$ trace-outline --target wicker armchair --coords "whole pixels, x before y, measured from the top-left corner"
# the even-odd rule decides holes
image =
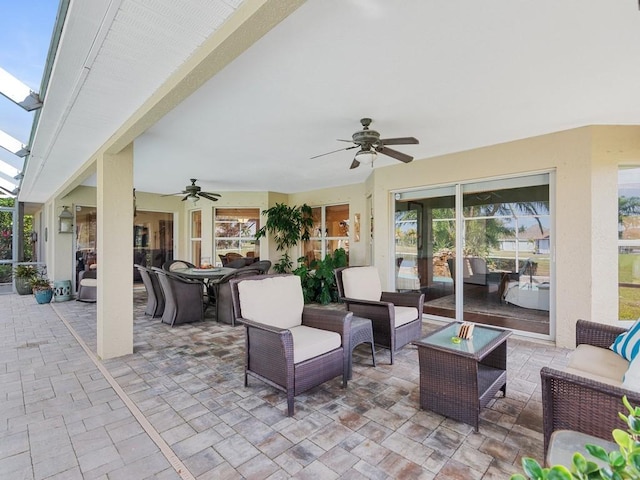
[[[188,261],[182,260],[172,260],[166,262],[162,265],[162,269],[166,271],[172,271],[176,269],[193,268],[196,266]]]
[[[305,307],[303,299],[300,277],[293,275],[261,275],[230,280],[235,318],[246,328],[245,369],[244,383],[248,387],[248,376],[254,377],[286,393],[288,417],[294,415],[294,396],[341,375],[343,388],[347,387],[349,340],[352,313],[335,310]]]
[[[188,279],[152,266],[152,270],[157,273],[159,282],[161,286],[165,301],[165,305],[162,317],[162,322],[169,324],[173,327],[176,324],[187,323],[204,320],[203,284],[201,281]]]
[[[409,343],[420,338],[422,331],[422,316],[424,301],[424,294],[419,292],[382,292],[377,269],[373,267],[343,267],[335,270],[335,275],[339,297],[345,302],[348,311],[353,312],[355,316],[371,319],[375,344],[390,350],[390,363],[393,364],[394,353]]]
[[[145,310],[145,315],[149,315],[154,318],[161,317],[164,311],[165,303],[164,296],[156,272],[142,265],[135,264],[134,266],[138,269],[139,273],[147,292],[147,306]]]
[[[624,410],[621,399],[625,394],[632,405],[640,405],[640,393],[564,371],[543,367],[541,371],[543,415],[544,453],[546,457],[551,435],[554,431],[563,429],[572,430],[608,440],[612,440],[611,433],[614,428],[625,428],[617,413]],[[576,327],[576,345],[586,344],[608,349],[618,335],[626,329],[582,320],[578,320]]]

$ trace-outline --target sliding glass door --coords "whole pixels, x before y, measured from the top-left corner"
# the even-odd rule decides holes
[[[396,285],[397,290],[420,290],[426,294],[425,312],[433,315],[499,326],[549,336],[549,313],[552,293],[549,174],[542,174],[509,179],[462,184],[397,194],[395,203]]]

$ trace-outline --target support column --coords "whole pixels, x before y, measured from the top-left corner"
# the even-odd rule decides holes
[[[133,353],[133,244],[132,239],[133,217],[133,144],[130,144],[117,154],[104,154],[97,159],[97,247],[98,269],[97,314],[97,353],[100,358],[106,359]]]

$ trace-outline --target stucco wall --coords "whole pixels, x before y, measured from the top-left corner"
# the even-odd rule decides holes
[[[347,186],[316,190],[308,192],[292,194],[289,195],[289,200],[292,205],[300,205],[305,203],[313,207],[326,205],[349,204],[349,219],[350,223],[349,236],[349,263],[352,265],[363,265],[367,264],[366,251],[368,244],[368,217],[366,213],[365,189],[363,184],[357,184]],[[356,242],[354,232],[355,214],[360,214],[360,241]]]
[[[575,320],[582,318],[607,323],[617,322],[617,250],[616,245],[617,223],[617,169],[620,162],[640,163],[638,148],[640,141],[640,127],[607,127],[593,126],[566,131],[413,162],[374,170],[373,180],[375,256],[374,263],[380,270],[383,281],[390,285],[390,256],[392,252],[391,193],[396,190],[447,184],[546,171],[555,172],[555,193],[552,185],[553,206],[555,213],[555,248],[552,259],[552,266],[555,270],[555,318],[557,323],[555,334],[558,345],[569,347],[574,346]]]

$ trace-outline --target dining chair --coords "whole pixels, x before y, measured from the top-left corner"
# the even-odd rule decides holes
[[[162,317],[162,322],[173,326],[177,324],[187,323],[204,320],[203,282],[196,280],[188,279],[156,267],[151,268],[157,275],[164,295],[165,305]]]
[[[138,264],[134,264],[138,271],[147,292],[147,305],[144,313],[153,317],[154,318],[161,317],[164,311],[165,303],[163,292],[156,272],[149,268]]]

